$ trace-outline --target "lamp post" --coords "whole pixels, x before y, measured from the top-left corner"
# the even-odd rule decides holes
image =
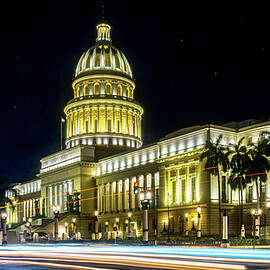
[[[131,240],[131,214],[129,211],[128,216],[128,239]]]
[[[253,233],[254,245],[254,249],[255,247],[255,238],[259,239],[259,218],[262,213],[262,210],[260,209],[252,209],[251,214],[252,212],[253,218]]]
[[[72,219],[73,225],[73,239],[76,239],[76,235],[75,226],[76,225],[75,222],[76,222],[76,218],[74,218]]]
[[[185,216],[186,220],[185,218],[185,236],[188,237],[188,232],[189,234],[188,227],[188,213],[186,213]]]
[[[198,225],[197,234],[197,238],[201,238],[201,207],[199,206],[197,207],[198,219]]]
[[[68,224],[69,223],[65,222],[65,227],[66,239],[68,239]]]
[[[168,213],[167,211],[168,217],[168,224],[167,228],[168,226],[167,230],[168,228],[167,235],[167,240],[169,244],[170,240],[170,198],[171,200],[170,196],[170,192],[168,190]]]
[[[226,248],[230,247],[229,246],[228,235],[228,218],[227,209],[223,209],[223,232],[222,236],[221,247]]]
[[[55,205],[53,206],[53,210],[55,221],[55,241],[58,241],[58,225],[60,209],[60,205]]]
[[[95,211],[95,240],[98,240],[98,211]]]
[[[28,218],[28,225],[30,237],[31,242],[32,240],[32,218],[30,218],[32,217]]]
[[[116,234],[116,238],[114,239],[118,239],[119,223],[119,219],[117,216],[116,221],[116,225],[117,229]]]
[[[3,227],[3,234],[2,245],[6,245],[7,243],[7,229],[6,225],[7,213],[5,212],[4,211],[1,215]]]
[[[108,221],[106,221],[105,224],[105,237],[107,241],[108,239]]]
[[[143,241],[147,243],[149,239],[149,234],[148,217],[148,209],[151,202],[151,193],[149,192],[145,192],[147,193],[141,193],[140,195],[140,199],[143,211]]]

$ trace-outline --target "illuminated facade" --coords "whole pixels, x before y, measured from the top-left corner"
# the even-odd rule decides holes
[[[241,127],[237,127],[232,123],[226,126],[208,125],[190,127],[178,130],[150,145],[142,146],[142,135],[141,124],[143,109],[134,99],[135,84],[130,66],[124,54],[111,43],[110,26],[104,21],[97,26],[97,38],[95,44],[81,56],[77,65],[73,82],[74,99],[68,102],[64,109],[66,117],[66,134],[65,149],[41,159],[41,169],[35,180],[13,186],[18,190],[19,198],[15,205],[15,212],[7,206],[9,228],[19,232],[25,230],[27,218],[32,218],[32,230],[54,233],[54,217],[53,206],[60,205],[59,226],[59,237],[70,238],[79,233],[85,239],[97,234],[104,239],[116,238],[113,226],[118,226],[118,237],[126,239],[129,231],[135,237],[141,237],[143,232],[143,222],[141,200],[142,193],[147,193],[151,199],[149,210],[149,238],[164,237],[170,232],[171,236],[182,237],[188,231],[191,236],[198,226],[197,206],[201,206],[201,225],[202,235],[218,235],[218,179],[205,170],[204,161],[199,161],[207,139],[216,140],[221,133],[223,137],[222,145],[234,143],[244,136],[246,145],[256,141],[261,131],[270,131],[270,122],[243,122]],[[229,234],[236,234],[239,228],[239,219],[238,192],[230,189],[228,182],[229,173],[224,173],[221,183],[222,208],[229,210]],[[247,233],[251,233],[249,210],[256,205],[257,199],[254,183],[248,185],[244,191],[245,206],[244,210]],[[270,201],[270,175],[263,189],[265,201]],[[134,184],[137,180],[139,184],[139,194],[134,194]]]

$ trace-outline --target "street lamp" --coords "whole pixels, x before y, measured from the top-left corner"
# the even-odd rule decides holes
[[[106,221],[105,224],[105,235],[107,241],[108,239],[108,221]]]
[[[119,219],[117,216],[116,221],[116,225],[117,229],[116,234],[116,238],[114,239],[118,239],[119,223]]]
[[[68,239],[68,224],[69,223],[65,222],[65,227],[66,239]]]
[[[26,225],[28,228],[29,229],[30,241],[32,241],[32,218],[28,218],[28,223],[27,221]]]
[[[148,209],[151,202],[151,193],[149,192],[145,192],[147,193],[141,193],[140,196],[141,203],[143,211],[143,240],[144,242],[148,242],[149,238],[149,234],[148,217]]]
[[[221,247],[225,248],[229,247],[228,234],[228,218],[227,209],[223,209],[223,232],[222,236]]]
[[[188,213],[186,213],[185,216],[186,220],[185,218],[185,236],[188,237],[188,232],[189,234],[188,227]]]
[[[198,218],[198,222],[197,237],[200,238],[201,238],[201,207],[199,206],[197,208]]]
[[[95,211],[95,240],[98,240],[98,211]]]
[[[6,225],[7,213],[5,212],[4,211],[1,215],[2,220],[3,224],[3,236],[2,245],[6,245],[7,243],[7,229]]]
[[[72,219],[73,225],[73,239],[76,239],[76,235],[75,226],[76,225],[75,222],[76,222],[76,218],[74,218]]]
[[[130,241],[131,237],[131,214],[129,211],[128,216],[128,238]]]
[[[254,240],[256,239],[254,238],[259,238],[259,220],[261,213],[262,215],[262,210],[260,209],[252,209],[251,214],[252,212],[254,222],[253,223],[253,234]],[[254,242],[255,245],[255,241]]]
[[[60,205],[55,205],[53,206],[53,210],[55,221],[55,241],[59,240],[58,239],[58,222],[60,210]]]

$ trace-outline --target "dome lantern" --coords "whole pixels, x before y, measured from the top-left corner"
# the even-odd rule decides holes
[[[100,23],[96,26],[97,30],[97,37],[96,42],[103,41],[109,41],[110,43],[111,39],[110,36],[110,32],[111,28],[109,24],[108,24],[104,21]]]

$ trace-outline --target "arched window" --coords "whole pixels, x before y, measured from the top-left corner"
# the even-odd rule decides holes
[[[117,87],[117,94],[118,96],[122,96],[122,87],[123,86],[119,85]]]
[[[97,82],[94,86],[94,95],[100,95],[100,84],[98,83]]]
[[[112,95],[112,85],[109,83],[107,83],[106,86],[106,95]]]

